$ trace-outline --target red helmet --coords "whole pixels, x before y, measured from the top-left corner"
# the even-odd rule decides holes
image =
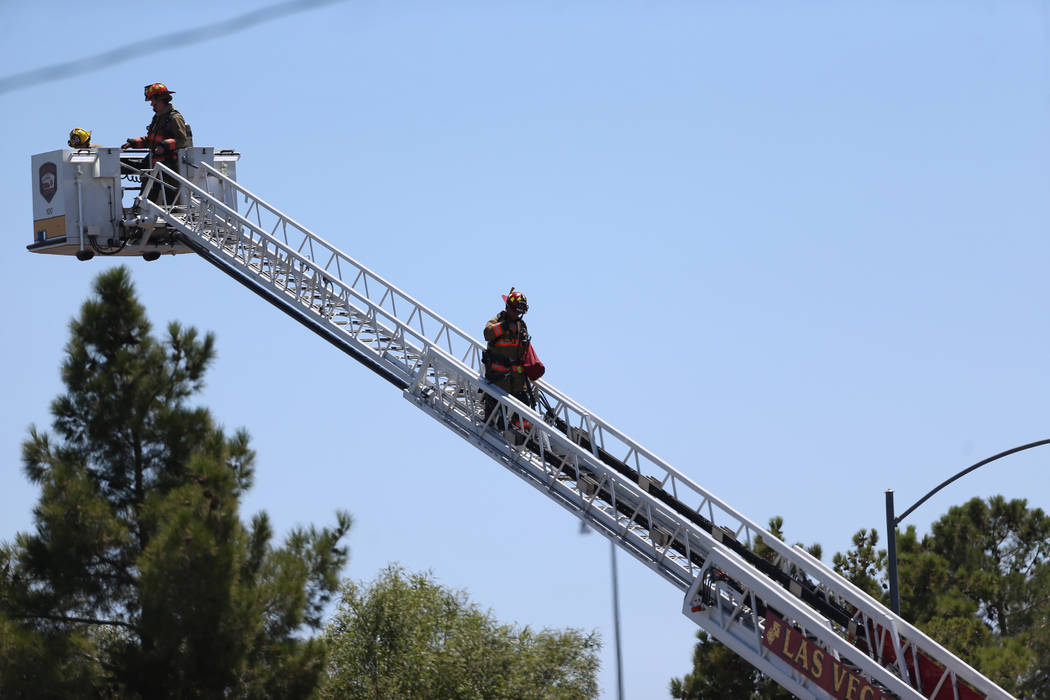
[[[506,302],[507,308],[516,310],[518,313],[523,314],[527,312],[529,307],[525,296],[523,293],[512,290],[508,295],[503,295],[502,299]]]
[[[168,89],[167,86],[162,83],[154,83],[145,86],[144,91],[146,102],[156,97],[165,97],[170,98],[175,92]]]

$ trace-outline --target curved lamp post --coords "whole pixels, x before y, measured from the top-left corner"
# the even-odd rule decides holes
[[[891,608],[895,614],[900,615],[900,605],[898,583],[896,542],[896,528],[903,519],[936,493],[956,480],[982,466],[1015,453],[1043,445],[1050,444],[1050,439],[1044,439],[1004,451],[968,467],[940,484],[921,498],[899,516],[894,517],[893,489],[886,491],[886,511],[888,554],[888,572]]]

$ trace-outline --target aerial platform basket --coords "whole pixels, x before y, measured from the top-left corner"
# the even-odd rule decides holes
[[[74,256],[84,261],[96,255],[139,255],[153,260],[160,255],[193,252],[171,236],[168,225],[161,219],[141,214],[135,200],[153,193],[155,200],[169,210],[178,210],[181,192],[166,185],[155,169],[145,167],[146,151],[101,148],[61,149],[32,156],[33,235],[27,248],[30,252]],[[179,150],[178,174],[191,180],[202,163],[213,167],[232,181],[236,181],[236,163],[240,155],[230,150],[216,150],[211,147],[193,147]],[[236,212],[236,194],[229,188],[222,192],[218,178],[209,178],[208,190]]]

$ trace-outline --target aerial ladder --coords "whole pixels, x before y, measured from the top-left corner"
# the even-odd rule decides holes
[[[152,261],[165,254],[195,253],[396,387],[409,402],[619,546],[683,593],[683,614],[794,695],[804,699],[929,698],[933,700],[1002,700],[1011,695],[801,548],[789,546],[581,404],[541,379],[534,387],[540,409],[535,410],[483,379],[483,343],[236,182],[237,152],[202,148],[182,149],[177,170],[142,160],[144,154],[105,148],[59,150],[32,156],[34,235],[29,251],[90,259],[95,255],[137,255]],[[486,396],[495,410],[485,411]]]

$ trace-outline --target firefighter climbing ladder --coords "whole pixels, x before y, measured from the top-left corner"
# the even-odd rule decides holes
[[[142,175],[141,211],[166,223],[177,240],[402,390],[407,400],[616,543],[684,593],[683,614],[799,698],[1010,698],[1006,692],[803,550],[785,544],[602,419],[542,380],[535,385],[543,413],[534,411],[480,378],[483,344],[205,162],[189,180],[160,165]],[[162,172],[180,187],[178,207],[161,206],[146,199]],[[504,431],[514,413],[528,418],[523,428]],[[483,396],[493,397],[499,406],[486,421]]]

